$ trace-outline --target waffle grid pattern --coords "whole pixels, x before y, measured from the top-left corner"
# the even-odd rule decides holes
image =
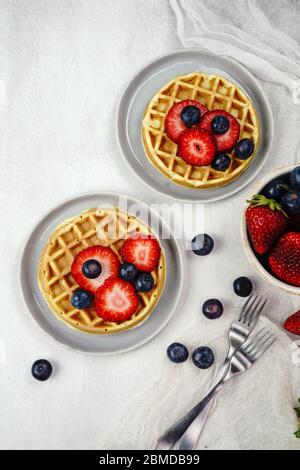
[[[146,109],[142,124],[142,140],[147,155],[151,163],[163,174],[174,182],[182,186],[200,189],[204,189],[223,186],[239,176],[248,166],[254,157],[259,143],[259,125],[255,110],[249,98],[235,85],[223,77],[201,73],[193,73],[172,80],[153,97]],[[200,102],[210,110],[219,109],[225,110],[237,119],[241,127],[239,139],[248,138],[252,140],[255,146],[255,151],[249,160],[241,160],[236,158],[233,152],[229,153],[232,160],[231,166],[224,172],[217,171],[210,166],[201,167],[188,165],[184,160],[177,155],[177,145],[170,140],[165,132],[164,121],[169,110],[175,103],[188,99],[192,99]]]
[[[100,244],[104,246],[108,246],[116,253],[120,260],[120,251],[126,238],[130,237],[135,232],[150,234],[151,230],[138,219],[119,210],[103,210],[91,209],[61,224],[53,233],[42,253],[40,258],[38,278],[40,288],[48,304],[53,312],[70,326],[89,333],[106,334],[118,332],[133,327],[147,318],[154,308],[162,292],[165,281],[165,260],[163,252],[158,266],[152,273],[156,285],[150,293],[138,293],[140,302],[137,312],[128,320],[120,324],[105,321],[97,316],[94,308],[78,310],[73,307],[70,300],[73,292],[78,286],[71,275],[71,265],[74,258],[81,250],[87,247]]]

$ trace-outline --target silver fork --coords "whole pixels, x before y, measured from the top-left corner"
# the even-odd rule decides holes
[[[208,393],[211,391],[227,371],[230,361],[236,350],[244,343],[255,326],[257,321],[267,302],[267,300],[262,297],[252,295],[244,304],[240,313],[234,319],[229,331],[229,349],[223,365],[215,378],[208,391]],[[194,448],[198,440],[203,428],[212,406],[213,399],[193,421],[186,432],[189,432],[190,438],[193,434],[194,442]]]
[[[217,375],[208,391],[208,394],[223,376],[227,370],[231,359],[236,350],[244,343],[255,326],[259,316],[262,312],[267,300],[261,297],[252,294],[243,305],[231,325],[229,332],[229,349],[226,358],[222,367]],[[198,439],[206,419],[210,410],[210,406],[207,406],[204,411],[200,415],[201,408],[198,403],[183,417],[176,423],[166,431],[164,435],[159,438],[155,448],[161,450],[169,450],[173,448],[178,440],[192,423],[195,421],[195,427],[198,431]]]
[[[259,333],[254,336],[254,338],[250,337],[234,354],[230,362],[229,367],[226,373],[214,387],[204,398],[200,403],[203,410],[207,405],[222,388],[226,383],[236,375],[242,374],[250,368],[266,351],[274,342],[278,338],[267,328],[263,328]],[[194,447],[196,442],[195,437],[193,432],[190,432],[190,427],[179,440],[175,449],[182,450],[192,450]]]

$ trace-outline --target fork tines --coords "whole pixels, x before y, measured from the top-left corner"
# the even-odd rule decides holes
[[[260,296],[252,293],[242,307],[241,311],[238,318],[238,321],[250,327],[254,324],[263,310],[268,300],[262,296]]]
[[[251,362],[256,362],[273,343],[277,338],[277,337],[271,330],[264,326],[254,337],[249,337],[249,339],[241,346],[240,350],[245,354],[246,354]]]

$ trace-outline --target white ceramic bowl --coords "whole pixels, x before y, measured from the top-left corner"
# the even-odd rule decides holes
[[[248,257],[251,263],[254,267],[256,271],[261,276],[270,283],[279,288],[285,291],[296,295],[300,295],[300,287],[296,287],[279,280],[268,271],[264,267],[254,253],[250,243],[248,237],[245,219],[245,213],[247,209],[248,204],[243,211],[242,214],[241,228],[243,244]],[[269,175],[265,177],[253,188],[252,192],[247,199],[250,199],[253,195],[261,192],[265,185],[274,179],[292,171],[296,166],[299,166],[299,164],[294,165],[282,167],[273,172]]]

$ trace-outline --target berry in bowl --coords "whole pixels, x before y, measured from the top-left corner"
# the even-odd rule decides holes
[[[247,201],[248,205],[243,213],[242,222],[242,235],[247,254],[257,271],[266,279],[274,285],[294,294],[300,295],[300,165],[292,165],[278,170],[261,181],[254,195]]]

